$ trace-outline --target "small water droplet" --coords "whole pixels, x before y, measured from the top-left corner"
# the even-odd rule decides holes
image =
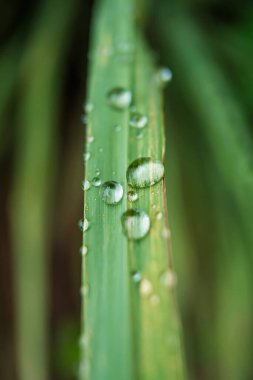
[[[88,123],[88,119],[86,114],[82,114],[80,118],[81,123],[84,125],[86,125]]]
[[[98,176],[100,176],[101,172],[100,169],[97,168],[95,171],[95,175]]]
[[[164,175],[164,167],[162,163],[158,160],[154,160],[149,157],[142,157],[144,158],[139,158],[132,162],[129,166],[127,170],[127,181],[129,185],[135,188],[142,188],[152,186],[161,181]]]
[[[81,256],[83,256],[87,255],[88,251],[88,250],[87,246],[83,246],[80,248],[80,252]]]
[[[89,113],[92,112],[94,107],[92,103],[91,102],[87,102],[85,103],[83,108],[85,113]]]
[[[132,95],[130,91],[126,89],[120,87],[116,87],[114,88],[108,92],[107,97],[108,103],[113,107],[119,110],[122,110],[128,108],[131,103],[132,99]]]
[[[88,180],[84,180],[83,182],[82,180],[82,188],[85,192],[86,191],[90,189],[90,182]]]
[[[130,209],[123,213],[123,214],[121,218],[122,226],[124,234],[131,240],[137,240],[141,239],[147,235],[149,231],[150,227],[150,219],[148,215],[143,211],[139,209]]]
[[[115,181],[107,181],[102,184],[100,192],[101,192],[101,196],[104,202],[108,204],[115,204],[119,203],[123,196],[123,188],[121,184]]]
[[[138,283],[141,281],[142,277],[140,272],[136,271],[135,270],[132,274],[132,278],[133,282]]]
[[[89,286],[87,285],[82,285],[80,289],[80,292],[83,297],[87,296],[89,292]]]
[[[164,239],[170,239],[171,235],[171,233],[170,229],[169,229],[166,227],[165,227],[162,232],[162,235]]]
[[[160,221],[160,219],[161,221],[163,217],[163,213],[160,211],[159,210],[156,214],[156,220]]]
[[[156,76],[157,81],[160,86],[163,87],[169,82],[171,81],[173,76],[172,72],[169,68],[165,67],[161,68],[160,68],[157,73]]]
[[[115,125],[114,128],[115,132],[120,132],[121,130],[121,125],[119,124]]]
[[[155,294],[154,294],[150,296],[150,303],[155,306],[159,304],[160,300],[159,296]]]
[[[87,136],[87,143],[89,144],[93,142],[94,142],[94,136]]]
[[[151,293],[153,289],[152,283],[148,280],[144,278],[144,279],[141,280],[140,289],[140,294],[143,296],[149,296]]]
[[[133,191],[135,190],[130,190],[129,192],[128,190],[127,197],[129,202],[134,202],[138,200],[138,196],[137,192]]]
[[[160,281],[161,285],[166,286],[170,288],[176,287],[175,286],[177,282],[177,278],[175,273],[170,269],[167,269],[160,277]]]
[[[132,53],[134,49],[134,48],[133,44],[127,41],[123,41],[118,44],[118,48],[119,52],[124,53]]]
[[[95,176],[92,180],[91,182],[94,187],[99,187],[101,184],[101,179],[97,176]]]
[[[81,231],[84,232],[89,228],[89,223],[87,219],[85,217],[84,220],[79,220],[78,225]]]
[[[101,146],[98,150],[99,153],[102,153],[103,152],[103,148]]]
[[[148,121],[148,117],[138,112],[134,112],[130,117],[129,124],[131,127],[136,128],[143,128],[147,125]]]
[[[91,156],[91,153],[89,152],[87,152],[83,154],[83,159],[85,162],[89,160]]]
[[[136,138],[138,139],[142,139],[143,137],[143,132],[142,131],[138,131],[136,134]]]

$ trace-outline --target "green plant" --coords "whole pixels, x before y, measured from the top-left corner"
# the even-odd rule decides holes
[[[124,380],[137,379],[184,379],[180,338],[180,328],[174,296],[175,275],[171,268],[171,258],[169,247],[170,232],[167,226],[165,185],[163,180],[153,186],[137,189],[138,200],[132,203],[127,196],[127,191],[133,189],[127,185],[126,175],[129,165],[138,158],[145,157],[163,161],[165,145],[162,113],[161,84],[162,79],[154,66],[153,58],[134,22],[135,6],[131,1],[104,0],[99,2],[94,13],[89,73],[88,100],[85,106],[87,122],[86,139],[84,197],[84,219],[82,226],[84,231],[83,254],[83,275],[81,292],[83,296],[80,379],[120,379]],[[137,241],[133,239],[135,234],[143,234],[139,219],[134,226],[125,223],[124,212],[133,208],[142,209],[151,219],[151,228],[145,237]],[[109,205],[104,202],[100,182],[115,181],[123,186],[124,196],[118,204]],[[150,164],[150,172],[143,176],[139,173],[137,181],[149,180],[158,175],[158,171],[153,172]],[[136,121],[142,117],[148,117],[148,125],[143,128],[135,128]],[[121,223],[127,230],[128,238],[123,234]],[[132,93],[132,107],[129,104]]]

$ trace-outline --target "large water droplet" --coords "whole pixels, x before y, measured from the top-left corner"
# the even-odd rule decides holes
[[[137,192],[136,192],[132,190],[130,190],[129,192],[128,190],[127,197],[129,202],[134,202],[138,200],[138,196]]]
[[[173,76],[172,72],[169,68],[165,67],[162,68],[161,67],[157,73],[156,77],[158,84],[162,87],[163,87],[169,82],[172,80],[172,76]]]
[[[122,199],[123,195],[123,188],[121,184],[115,181],[105,181],[101,187],[101,196],[104,202],[108,204],[117,204]]]
[[[123,213],[121,220],[124,234],[131,240],[137,240],[141,239],[147,235],[149,231],[150,227],[150,219],[148,215],[143,211],[139,209],[130,209]]]
[[[92,180],[91,182],[94,187],[99,187],[101,184],[101,179],[97,176],[95,176]]]
[[[164,175],[164,167],[162,163],[158,160],[154,160],[149,157],[142,157],[144,158],[139,158],[132,162],[128,168],[126,176],[127,176],[127,181],[129,185],[135,188],[141,188],[148,187],[154,185],[160,181],[161,181]]]
[[[115,87],[117,88],[114,88],[108,92],[107,97],[109,104],[113,107],[119,110],[122,110],[128,108],[131,103],[132,99],[132,95],[130,91],[126,89],[119,87]]]
[[[143,128],[147,125],[148,121],[148,117],[140,113],[136,112],[133,112],[131,116],[129,121],[129,125],[134,128]]]

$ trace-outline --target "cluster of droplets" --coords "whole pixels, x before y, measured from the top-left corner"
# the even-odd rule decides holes
[[[129,166],[126,173],[127,183],[132,189],[128,191],[127,198],[130,204],[138,200],[138,194],[136,189],[146,188],[154,185],[161,181],[164,175],[164,167],[161,161],[148,157],[142,157],[133,161]],[[135,106],[131,106],[133,98],[131,91],[123,87],[118,86],[111,89],[107,94],[107,102],[110,107],[119,111],[124,111],[130,107],[130,113],[129,124],[131,128],[136,129],[136,138],[141,139],[143,135],[142,129],[148,125],[148,117],[144,114],[140,113]],[[123,213],[121,219],[122,228],[123,232],[129,240],[139,240],[145,237],[149,233],[151,226],[150,216],[143,210],[139,208],[131,208]],[[96,187],[100,187],[100,198],[108,205],[116,205],[122,200],[124,193],[122,185],[114,180],[110,180],[102,183],[100,176],[100,171],[96,170],[95,176],[90,181],[86,180],[82,182],[82,189],[85,191],[89,190],[91,186]],[[156,74],[155,78],[158,85],[162,87],[172,79],[172,72],[167,68],[161,68]],[[82,117],[83,122],[87,123],[88,118],[94,107],[91,102],[87,102],[83,107],[84,113]],[[122,53],[132,53],[132,48],[129,44],[125,43],[118,46],[118,50]],[[89,227],[89,223],[86,218],[79,222],[79,226],[84,233]],[[140,282],[143,293],[147,292],[148,284],[143,278]],[[88,161],[91,157],[91,153],[88,151],[83,155],[84,161]],[[95,139],[90,134],[87,138],[87,145],[91,144]],[[156,220],[160,221],[163,217],[162,212],[156,212]],[[170,231],[163,229],[163,238],[169,238]],[[120,132],[122,127],[119,123],[114,126],[115,132]],[[85,245],[82,249],[82,255],[87,255],[87,248]],[[103,153],[103,147],[98,148],[99,153]],[[134,278],[138,278],[137,273]]]

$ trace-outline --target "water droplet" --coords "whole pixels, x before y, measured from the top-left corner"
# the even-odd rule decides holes
[[[141,239],[147,235],[149,231],[150,227],[150,219],[148,215],[143,211],[139,209],[130,209],[123,213],[121,220],[124,234],[128,237],[128,239],[134,240],[138,240]]]
[[[160,300],[159,296],[155,294],[154,294],[150,296],[150,303],[155,306],[159,304]]]
[[[148,117],[140,113],[136,112],[134,112],[130,117],[129,124],[131,127],[136,128],[143,128],[147,125],[148,121]]]
[[[176,287],[175,286],[177,282],[177,278],[175,273],[170,269],[167,269],[160,277],[160,281],[161,285],[166,286],[170,288]]]
[[[89,160],[91,156],[91,153],[89,152],[87,152],[83,154],[83,159],[85,162]]]
[[[97,168],[95,171],[95,175],[98,176],[100,176],[101,172],[100,169]]]
[[[99,187],[101,184],[101,179],[99,177],[95,176],[92,180],[91,182],[94,187]]]
[[[85,113],[89,113],[92,112],[94,107],[92,103],[91,102],[87,102],[84,106],[83,108]]]
[[[103,152],[103,148],[101,146],[98,150],[99,153],[102,153]]]
[[[158,221],[162,220],[163,216],[163,213],[160,211],[159,210],[156,214],[156,220],[160,220]]]
[[[157,73],[156,77],[158,84],[162,87],[163,87],[169,82],[172,80],[172,76],[173,76],[172,72],[169,68],[165,67],[162,68],[161,67]]]
[[[171,235],[171,233],[170,229],[169,229],[165,227],[162,232],[162,235],[164,239],[170,239]]]
[[[135,270],[132,274],[132,278],[133,282],[138,283],[141,281],[142,277],[140,272],[136,271]]]
[[[143,296],[149,296],[151,293],[153,289],[153,287],[150,281],[144,278],[144,279],[141,280],[140,289],[140,294]]]
[[[138,200],[138,196],[137,192],[136,192],[132,190],[128,191],[127,195],[129,203],[130,202],[136,202],[134,201]]]
[[[132,99],[132,95],[130,91],[126,89],[119,87],[115,87],[117,88],[114,88],[108,92],[107,97],[109,104],[113,107],[119,110],[122,110],[128,108],[131,103]]]
[[[114,128],[115,132],[120,132],[121,130],[121,125],[119,124],[115,125]]]
[[[88,180],[84,180],[83,182],[82,180],[82,188],[85,192],[86,191],[90,189],[90,182]]]
[[[94,142],[94,136],[87,136],[87,143],[89,144],[93,142]]]
[[[122,199],[123,195],[123,188],[121,184],[115,181],[105,181],[101,187],[101,196],[104,202],[108,204],[117,204]]]
[[[89,228],[89,223],[87,219],[85,217],[84,220],[79,220],[78,225],[81,231],[84,232]]]
[[[80,248],[80,252],[81,256],[83,256],[87,255],[88,251],[88,250],[87,246],[83,246]]]
[[[123,41],[118,44],[118,48],[119,52],[124,53],[132,53],[134,49],[133,43],[132,45],[131,43],[127,41]]]
[[[138,139],[142,139],[143,137],[143,132],[139,131],[136,133],[136,138]]]
[[[89,292],[89,286],[87,285],[82,285],[80,289],[80,292],[83,297],[87,296]]]
[[[127,176],[127,181],[129,185],[135,188],[142,188],[152,186],[161,181],[164,175],[164,167],[162,163],[158,160],[154,160],[148,156],[143,158],[139,158],[132,162],[128,168],[126,176]]]
[[[87,124],[88,120],[87,116],[88,115],[84,114],[82,115],[81,115],[80,119],[82,124],[85,125]]]

